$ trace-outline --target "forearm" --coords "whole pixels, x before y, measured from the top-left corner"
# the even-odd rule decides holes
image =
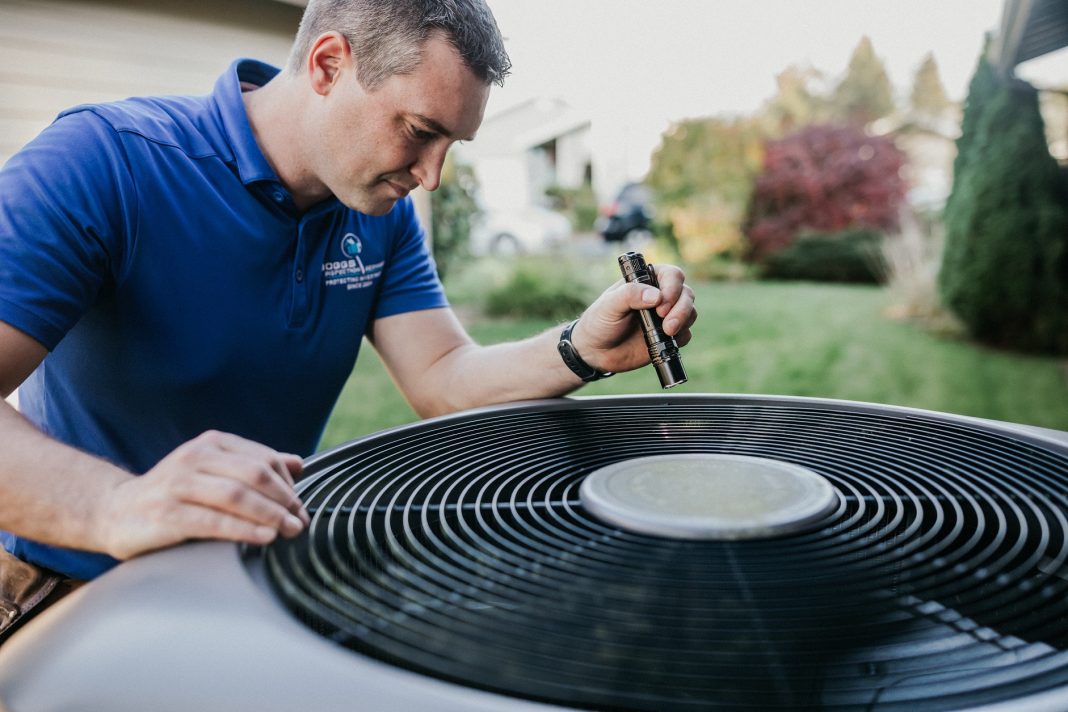
[[[103,499],[121,482],[130,479],[132,475],[111,464],[58,442],[45,435],[5,402],[0,401],[0,452],[5,453],[0,466],[0,529],[48,544],[104,552],[108,548],[98,522]]]
[[[453,349],[433,364],[425,373],[421,383],[412,388],[409,399],[419,415],[427,417],[475,407],[522,400],[557,397],[573,391],[582,385],[582,381],[566,367],[557,350],[557,345],[562,327],[554,327],[538,335],[521,341],[485,346],[468,343]]]
[[[557,348],[563,326],[557,326],[527,340],[485,347],[474,344],[450,309],[434,309],[397,314],[376,320],[370,338],[398,386],[419,416],[428,417],[479,406],[530,399],[557,397],[575,390],[583,383],[564,362]],[[689,328],[696,318],[692,289],[683,285],[683,274],[675,267],[659,267],[656,274],[661,281],[660,289],[621,280],[607,290],[584,312],[572,332],[570,340],[579,357],[590,367],[602,372],[624,372],[649,364],[650,354],[634,311],[654,308],[663,320],[665,332],[684,346],[690,337]]]

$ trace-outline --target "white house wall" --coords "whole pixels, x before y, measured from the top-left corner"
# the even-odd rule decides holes
[[[590,138],[590,128],[588,127],[560,136],[556,142],[556,179],[559,185],[566,188],[579,188],[585,180],[587,167],[591,161]]]
[[[480,199],[484,206],[502,210],[523,208],[528,205],[530,189],[526,152],[506,155],[481,157],[472,163],[479,186]]]

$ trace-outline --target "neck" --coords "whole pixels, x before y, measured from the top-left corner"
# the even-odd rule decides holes
[[[301,95],[302,86],[283,71],[263,87],[242,93],[247,115],[256,141],[269,164],[292,195],[298,209],[303,210],[329,197],[329,191],[313,174],[306,163],[306,152],[301,142],[305,134],[301,125],[304,119],[299,107],[304,105]]]

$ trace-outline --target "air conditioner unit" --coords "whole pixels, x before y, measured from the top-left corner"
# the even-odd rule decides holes
[[[0,703],[13,712],[48,710],[471,710],[940,709],[1068,709],[1068,434],[904,408],[830,400],[777,397],[658,395],[539,401],[462,413],[384,431],[312,458],[298,489],[313,519],[306,534],[259,549],[216,543],[189,544],[126,562],[63,600],[0,647]]]

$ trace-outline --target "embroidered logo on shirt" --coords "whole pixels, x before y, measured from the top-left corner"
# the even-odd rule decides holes
[[[381,274],[384,263],[365,264],[361,257],[363,246],[359,236],[352,232],[348,232],[342,236],[339,245],[341,253],[345,259],[324,262],[322,268],[325,284],[329,287],[344,285],[347,290],[360,289],[372,286],[376,278]]]

